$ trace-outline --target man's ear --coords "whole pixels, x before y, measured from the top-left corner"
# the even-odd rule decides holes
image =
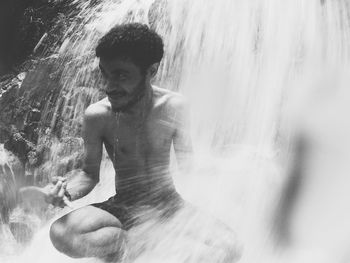
[[[159,66],[160,63],[155,63],[151,65],[148,70],[150,78],[153,78],[156,74],[158,70]]]

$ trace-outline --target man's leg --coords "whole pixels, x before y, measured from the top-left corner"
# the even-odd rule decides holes
[[[218,219],[209,214],[206,213],[186,202],[185,207],[179,215],[179,220],[184,220],[184,222],[179,224],[182,226],[181,231],[183,235],[187,240],[188,242],[192,240],[193,244],[192,249],[194,252],[191,262],[207,262],[210,258],[209,262],[228,263],[238,262],[242,255],[242,247],[234,231],[228,226]],[[203,259],[208,258],[207,261]]]
[[[121,222],[113,215],[101,209],[91,206],[86,206],[70,213],[64,216],[53,223],[50,230],[50,237],[53,244],[59,251],[71,257],[77,258],[86,257],[96,257],[108,260],[110,258],[119,258],[123,253],[123,245],[125,241],[125,232],[122,228]]]

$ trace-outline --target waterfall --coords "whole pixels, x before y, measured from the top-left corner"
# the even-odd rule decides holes
[[[195,151],[195,170],[193,174],[184,176],[175,173],[175,182],[180,193],[191,202],[220,218],[237,232],[244,246],[242,262],[273,261],[274,255],[271,237],[271,217],[287,175],[285,165],[295,128],[290,116],[314,94],[316,78],[326,69],[343,70],[349,67],[350,57],[350,3],[346,0],[198,0],[161,1],[157,0],[112,0],[98,1],[94,4],[76,0],[80,10],[72,27],[68,30],[53,62],[60,72],[58,79],[60,90],[53,104],[47,104],[41,120],[50,122],[50,129],[57,129],[60,137],[79,137],[81,118],[86,107],[101,98],[101,78],[94,52],[98,39],[116,23],[137,22],[147,23],[164,37],[165,54],[154,84],[181,93],[187,97],[191,108],[192,134]],[[50,245],[46,227],[35,238],[24,254],[26,258],[34,258],[44,244],[46,250],[37,262],[54,262],[51,257],[58,262],[77,261],[58,254]],[[101,181],[94,191],[75,206],[80,206],[90,202],[101,201],[113,194],[113,169],[107,157],[103,160]],[[44,129],[39,138],[39,144],[51,140],[52,153],[48,164],[54,166],[62,156],[54,154],[61,144],[50,132]],[[144,256],[139,262],[156,262]],[[78,262],[96,262],[90,259]]]

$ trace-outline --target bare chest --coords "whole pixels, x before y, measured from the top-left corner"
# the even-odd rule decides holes
[[[171,144],[175,126],[161,114],[153,113],[146,117],[141,116],[139,117],[125,115],[116,113],[111,115],[104,133],[104,143],[107,151],[115,166],[118,167],[132,168],[143,166],[152,165],[152,163],[163,162],[169,158]]]

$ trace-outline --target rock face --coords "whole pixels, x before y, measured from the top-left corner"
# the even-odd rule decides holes
[[[79,9],[72,5],[73,0],[1,0],[0,5],[0,48],[0,143],[5,143],[6,148],[14,152],[24,162],[28,161],[27,154],[32,151],[30,145],[36,145],[39,133],[47,127],[42,115],[43,110],[47,114],[46,119],[52,118],[51,109],[56,100],[60,90],[59,84],[60,72],[58,68],[58,64],[52,56],[60,45],[63,38]],[[10,74],[4,75],[7,71]]]
[[[16,0],[4,0],[0,2],[0,34],[2,41],[0,41],[0,76],[10,69],[11,65],[11,60],[13,51],[11,45],[14,42],[16,33],[15,34],[15,29],[17,29],[19,25],[19,19],[24,11],[25,7],[24,1]]]
[[[1,227],[8,226],[8,234],[19,243],[25,243],[31,238],[36,225],[40,225],[39,219],[47,218],[50,213],[45,208],[45,213],[39,208],[32,207],[28,208],[19,198],[19,189],[24,186],[36,185],[41,186],[48,184],[51,176],[56,175],[64,176],[70,171],[82,166],[83,142],[79,135],[80,120],[75,111],[65,109],[64,104],[68,107],[77,108],[77,101],[83,101],[78,107],[80,113],[90,102],[92,89],[87,85],[78,85],[75,94],[72,98],[63,91],[62,76],[66,61],[64,61],[56,54],[63,41],[70,33],[69,28],[73,25],[79,24],[79,18],[75,18],[75,14],[79,12],[79,7],[72,4],[80,1],[66,0],[0,0],[0,72],[0,239],[4,232]],[[99,1],[89,1],[89,5],[94,5]],[[30,215],[35,219],[31,224]],[[62,133],[63,125],[67,131]],[[4,237],[7,243],[11,239]]]
[[[79,147],[75,147],[71,152],[74,158],[65,157],[60,160],[54,160],[54,155],[50,147],[61,147],[69,150],[75,144],[59,140],[43,139],[39,142],[40,135],[56,137],[54,132],[59,131],[60,111],[55,106],[61,90],[60,79],[62,71],[60,62],[54,54],[59,46],[78,9],[71,5],[72,0],[1,0],[0,5],[0,56],[0,222],[8,222],[12,210],[18,205],[18,189],[23,186],[47,184],[51,170],[59,170],[63,173],[67,170],[75,168],[81,158],[77,148],[81,148],[81,140],[77,139]],[[58,163],[53,165],[53,161]],[[65,168],[61,167],[65,163]]]
[[[51,158],[49,149],[55,142],[50,139],[45,140],[44,137],[51,138],[62,139],[62,144],[70,148],[71,143],[64,143],[67,141],[73,141],[66,138],[61,138],[60,131],[62,110],[58,102],[62,87],[60,83],[61,73],[60,64],[55,56],[50,58],[43,60],[24,76],[19,75],[7,83],[3,85],[2,93],[0,93],[0,143],[3,143],[6,149],[16,155],[26,168],[26,172],[36,179],[34,183],[40,183],[42,176],[37,174],[35,170]],[[74,163],[68,166],[75,168]],[[41,142],[37,141],[41,135]]]
[[[27,59],[29,55],[35,55],[46,56],[51,53],[60,40],[62,35],[67,29],[75,10],[71,5],[71,0],[6,0],[0,1],[0,36],[2,41],[0,43],[0,76],[6,73],[13,71],[13,67],[18,67]]]
[[[46,127],[40,123],[42,108],[50,104],[49,96],[56,94],[60,91],[55,92],[58,85],[52,86],[54,77],[48,77],[51,73],[52,67],[48,66],[51,63],[47,60],[42,62],[41,66],[37,66],[41,74],[34,74],[37,78],[28,77],[28,80],[24,81],[26,74],[22,73],[11,79],[2,82],[0,97],[0,201],[0,221],[8,223],[12,210],[18,205],[18,189],[24,186],[40,184],[42,177],[36,175],[35,169],[45,162],[45,154],[48,150],[46,146],[37,144],[41,126]]]
[[[44,127],[40,122],[42,109],[45,107],[49,108],[52,101],[58,93],[58,75],[52,58],[46,59],[54,53],[73,19],[75,8],[71,4],[72,0],[1,0],[0,5],[0,46],[0,143],[6,143],[6,147],[11,150],[23,161],[28,161],[25,155],[29,153],[30,144],[36,144],[40,130],[39,126]],[[20,136],[24,140],[17,140]],[[31,73],[35,70],[35,74]],[[26,74],[29,70],[30,74]]]
[[[22,132],[27,140],[35,144],[38,138],[38,132],[41,115],[41,111],[44,106],[51,101],[49,97],[57,93],[58,85],[53,86],[52,84],[55,79],[50,72],[51,68],[49,60],[39,65],[40,74],[34,74],[34,78],[31,74],[28,74],[28,80],[25,80],[26,73],[20,74],[6,83],[2,83],[2,87],[0,95],[0,143],[4,143],[8,140],[12,138],[12,135],[18,132]]]

